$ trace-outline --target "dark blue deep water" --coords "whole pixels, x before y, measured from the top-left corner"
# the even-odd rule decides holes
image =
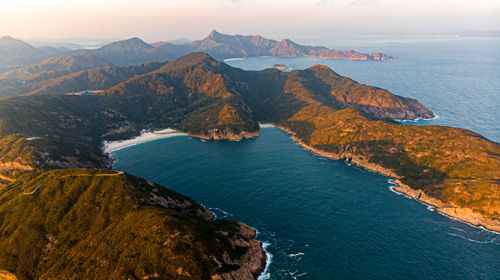
[[[113,167],[149,179],[192,197],[214,211],[219,217],[243,221],[259,231],[258,239],[268,244],[267,250],[273,256],[268,272],[260,279],[500,279],[500,235],[462,223],[431,211],[423,204],[390,191],[387,177],[341,162],[325,159],[308,152],[292,142],[287,134],[274,128],[262,128],[262,137],[238,142],[220,141],[205,142],[183,136],[154,141],[126,148],[112,153],[118,160]],[[500,141],[500,56],[500,40],[469,40],[380,45],[365,49],[384,52],[401,58],[397,60],[376,62],[336,61],[306,58],[258,58],[230,61],[231,65],[247,69],[262,69],[277,63],[287,64],[294,68],[303,68],[319,63],[328,65],[340,74],[349,76],[358,81],[388,89],[395,94],[417,98],[440,117],[435,120],[418,123],[460,126],[479,132],[492,140]]]

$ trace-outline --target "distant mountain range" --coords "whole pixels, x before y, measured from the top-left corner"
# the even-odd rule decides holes
[[[200,51],[205,52],[217,59],[223,59],[241,57],[270,56],[280,56],[289,57],[306,56],[336,59],[361,60],[378,60],[393,59],[389,56],[381,53],[362,53],[351,50],[345,51],[332,50],[325,47],[317,46],[307,46],[298,44],[288,39],[284,39],[280,41],[265,38],[259,35],[231,35],[223,34],[213,30],[207,37],[201,40],[194,41],[186,45],[181,45],[165,42],[157,42],[152,45],[165,49],[169,53],[182,55],[194,51]]]
[[[9,37],[0,38],[0,97],[17,95],[35,92],[42,93],[55,89],[52,93],[66,93],[80,89],[106,89],[115,83],[129,79],[134,75],[143,74],[144,69],[151,70],[154,64],[143,67],[126,67],[147,63],[164,63],[192,52],[202,51],[219,60],[235,57],[278,56],[294,57],[299,56],[308,56],[338,59],[365,60],[381,60],[393,58],[381,53],[360,53],[352,50],[348,51],[342,51],[330,50],[324,47],[303,46],[287,39],[278,42],[258,35],[225,35],[214,30],[204,39],[188,43],[184,40],[169,42],[158,42],[149,44],[136,37],[130,39],[114,42],[95,49],[81,49],[73,50],[62,47],[58,48],[49,46],[36,48],[25,42]],[[64,76],[74,73],[104,67],[112,67],[73,75],[67,79]],[[66,86],[53,86],[63,82]],[[99,75],[108,75],[106,78]],[[100,85],[104,88],[95,88]],[[86,80],[82,83],[84,76]]]
[[[298,44],[288,39],[284,39],[280,41],[265,38],[259,35],[231,35],[223,34],[213,30],[205,39],[190,42],[186,40],[178,40],[170,42],[158,42],[149,44],[136,37],[129,39],[110,43],[95,49],[82,49],[72,50],[65,47],[43,46],[36,48],[27,43],[8,36],[0,38],[0,73],[16,68],[32,64],[36,64],[47,58],[64,55],[83,54],[91,54],[102,58],[118,66],[125,66],[151,62],[163,62],[171,60],[191,52],[200,51],[205,52],[217,59],[224,59],[238,57],[271,56],[284,56],[288,57],[303,56],[308,56],[335,59],[362,60],[383,60],[393,58],[382,53],[362,53],[351,50],[346,51],[334,50],[319,46],[307,46]]]

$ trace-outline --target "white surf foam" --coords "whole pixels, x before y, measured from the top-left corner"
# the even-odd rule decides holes
[[[271,279],[271,275],[269,271],[269,267],[272,262],[273,255],[266,249],[272,244],[267,242],[262,242],[262,246],[266,254],[266,263],[264,271],[258,276],[257,280],[264,280]],[[256,231],[257,233],[259,232],[257,231]]]
[[[498,235],[500,235],[500,232],[497,232],[490,230],[487,229],[482,226],[476,226],[451,216],[445,214],[435,210],[437,209],[433,206],[406,195],[404,193],[398,192],[393,188],[397,186],[393,181],[389,179],[387,183],[393,184],[389,186],[390,191],[394,193],[402,196],[409,199],[415,200],[421,204],[425,205],[427,209],[427,210],[431,211],[448,218],[460,222],[469,226],[472,227]]]
[[[293,257],[302,256],[306,254],[302,252],[300,252],[293,254],[293,253],[288,255],[289,257]]]
[[[394,121],[405,123],[403,122],[411,122],[415,123],[421,121],[429,121],[434,120],[439,118],[439,115],[438,117],[437,115],[432,118],[424,118],[418,117],[412,120],[406,120],[398,119],[394,119]]]
[[[461,235],[453,233],[446,233],[449,235],[461,238],[468,241],[480,244],[488,244],[493,243],[500,237],[497,237],[487,241],[481,241],[465,237]]]

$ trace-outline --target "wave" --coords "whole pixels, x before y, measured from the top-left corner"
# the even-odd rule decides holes
[[[462,223],[474,228],[489,232],[500,236],[500,232],[497,232],[490,230],[487,229],[482,226],[477,226],[461,220],[457,218],[450,216],[440,212],[441,211],[436,211],[436,207],[428,204],[417,199],[411,197],[403,193],[399,192],[393,189],[398,185],[395,183],[390,179],[389,178],[388,183],[393,184],[389,186],[389,190],[394,193],[402,196],[406,198],[414,200],[426,206],[427,210],[431,211],[448,218]]]
[[[390,185],[389,188],[390,191],[398,195],[402,196],[406,198],[410,199],[412,198],[402,193],[395,190],[394,188],[398,186],[392,185]]]
[[[227,212],[219,208],[207,208],[212,211],[216,217],[217,220],[218,216],[216,212],[219,212],[223,214],[221,218],[224,219],[228,217],[229,216],[234,216],[234,215]]]
[[[462,236],[462,235],[457,234],[448,232],[447,234],[453,236],[461,238],[468,241],[480,244],[489,244],[494,243],[497,239],[498,241],[499,237],[497,237],[487,241],[481,241],[477,240]]]
[[[297,280],[297,278],[303,276],[307,274],[307,272],[302,273],[297,275],[291,275],[293,279]]]
[[[411,122],[415,123],[421,121],[429,121],[434,120],[439,118],[439,116],[437,115],[431,118],[424,118],[418,117],[412,120],[400,119],[392,119],[395,121],[403,123],[406,122]]]
[[[293,254],[293,253],[288,255],[289,257],[293,257],[302,256],[306,254],[302,252],[300,252],[298,253]]]
[[[269,271],[269,267],[272,262],[273,256],[273,255],[267,250],[271,243],[263,241],[262,242],[262,246],[266,254],[266,263],[264,271],[258,276],[257,280],[264,280],[271,279],[271,274]],[[257,234],[259,233],[257,230]]]

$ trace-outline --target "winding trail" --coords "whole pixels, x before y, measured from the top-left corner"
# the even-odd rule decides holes
[[[20,187],[23,189],[23,195],[31,195],[35,193],[41,186],[42,185],[38,185],[32,192],[26,193],[26,189],[24,187]]]
[[[59,177],[59,179],[65,178],[73,176],[78,177],[105,177],[118,176],[124,174],[124,172],[122,171],[118,171],[118,172],[110,174],[87,174],[83,173],[79,174],[70,174]],[[19,186],[22,188],[23,192],[22,194],[25,195],[32,195],[43,185],[38,185],[34,190],[30,192],[26,192],[26,190],[23,186]],[[1,280],[3,279],[0,278],[0,279]]]

